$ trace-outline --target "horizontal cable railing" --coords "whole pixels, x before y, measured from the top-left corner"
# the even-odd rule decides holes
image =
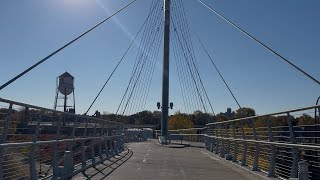
[[[147,140],[147,132],[140,129],[127,129],[127,125],[94,117],[74,114],[66,112],[62,112],[9,100],[0,98],[0,179],[48,179],[46,178],[61,179],[69,178],[97,164],[110,159],[122,152],[124,147],[124,143]]]
[[[307,107],[263,115],[260,115],[206,124],[204,128],[169,130],[171,140],[181,140],[193,142],[203,142],[207,150],[219,155],[221,157],[243,166],[249,166],[254,171],[260,171],[265,172],[268,177],[276,177],[284,179],[305,177],[311,179],[320,179],[320,129],[319,114],[312,117],[318,109],[319,112],[320,105]]]

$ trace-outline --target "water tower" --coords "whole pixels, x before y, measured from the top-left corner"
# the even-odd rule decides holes
[[[75,104],[74,85],[74,77],[67,72],[66,72],[61,75],[57,77],[56,83],[57,85],[56,90],[56,94],[54,106],[54,110],[57,110],[57,108],[62,107],[63,107],[64,112],[68,112],[75,113]],[[74,101],[72,102],[71,103],[74,105],[69,105],[68,104],[68,99],[71,99]],[[63,100],[63,105],[59,105],[59,100]],[[70,104],[70,101],[69,100],[69,104]]]

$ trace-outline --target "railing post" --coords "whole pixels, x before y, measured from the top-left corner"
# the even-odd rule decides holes
[[[233,155],[232,159],[233,157],[232,161],[234,162],[237,162],[238,150],[238,143],[235,139],[234,142],[234,151]],[[236,132],[236,122],[233,122],[232,126],[233,130],[233,138],[236,139],[237,139]]]
[[[33,136],[33,144],[32,144],[29,156],[30,176],[31,179],[38,179],[36,169],[35,158],[35,154],[36,144],[40,131],[40,124],[42,120],[42,116],[43,112],[41,110],[41,114],[39,115],[36,128],[35,133]],[[38,162],[41,164],[41,161]]]
[[[214,136],[213,131],[213,126],[211,125],[209,126],[210,130],[210,137],[211,135],[210,140],[210,151],[213,152],[215,143],[215,141],[214,137],[211,136]]]
[[[226,154],[230,154],[230,140],[228,139],[227,141]],[[229,138],[228,128],[228,124],[225,124],[224,126],[225,128],[225,133],[226,131],[225,135],[226,133],[226,138]]]
[[[299,168],[298,179],[301,180],[308,180],[309,178],[308,166],[308,162],[306,161],[300,161],[298,164]]]
[[[110,151],[109,155],[113,156],[114,155],[113,142],[114,141],[113,136],[113,129],[111,128],[113,128],[112,126],[109,130],[109,137],[110,135],[109,142],[109,153]]]
[[[105,148],[105,152],[104,153],[107,159],[108,158],[109,158],[108,146],[107,141],[108,143],[108,129],[109,125],[110,124],[106,123],[106,129],[104,129],[104,136],[103,140]]]
[[[298,152],[298,148],[296,147],[292,147],[292,154],[293,158],[291,171],[290,176],[292,178],[297,178],[298,176],[298,163],[299,159]],[[290,139],[292,144],[296,144],[296,141],[293,128],[292,119],[289,113],[287,113],[288,127],[289,125]]]
[[[118,126],[119,130],[118,128],[119,131],[118,136],[119,145],[118,143],[118,148],[119,152],[121,152],[122,140],[122,135],[121,137],[122,131],[122,129],[120,125]],[[146,136],[146,132],[144,135],[144,139]]]
[[[104,140],[103,135],[104,137],[104,132],[103,134],[106,123],[103,123],[103,125],[100,130],[100,136],[101,138],[99,144],[99,152],[100,160],[104,160],[103,159],[102,144]]]
[[[11,122],[13,110],[12,111],[12,106],[14,105],[10,104],[9,107],[7,115],[5,118],[4,126],[3,128],[2,135],[0,140],[0,144],[4,144],[6,142],[9,128]],[[0,180],[4,179],[3,178],[3,162],[4,152],[4,148],[0,147]]]
[[[71,177],[66,178],[66,176],[67,176],[73,172],[74,171],[74,167],[73,154],[71,151],[65,151],[64,154],[63,158],[64,160],[63,173],[62,175],[63,179],[70,180],[73,178]]]
[[[123,126],[121,129],[121,150],[125,149],[124,148],[125,140],[125,130]]]
[[[85,145],[85,140],[82,140],[81,143],[81,154],[82,168],[83,170],[86,166],[86,152],[85,154],[86,150],[87,147]],[[85,121],[86,123],[83,135],[83,138],[86,138],[88,125],[88,118],[85,118]]]
[[[216,123],[214,126],[214,132],[216,139],[215,150],[215,154],[218,154],[219,152],[219,142],[220,142],[222,141],[218,138],[219,136],[218,135],[218,131]]]
[[[53,175],[52,179],[56,179],[60,176],[60,172],[57,155],[58,151],[57,153],[57,146],[60,135],[60,132],[62,120],[64,118],[64,114],[61,114],[57,125],[58,127],[57,126],[56,137],[56,141],[58,142],[53,143],[52,159]]]
[[[92,165],[95,165],[96,163],[95,148],[95,143],[96,139],[92,139],[91,142],[91,159]],[[96,137],[97,122],[97,120],[95,120],[95,123],[93,135],[92,137]]]
[[[205,145],[206,149],[210,151],[210,148],[211,144],[210,146],[211,143],[209,139],[210,129],[206,129],[205,133],[203,134],[207,135],[205,137]]]
[[[255,148],[254,159],[253,164],[252,171],[257,171],[259,168],[259,163],[260,147],[259,145],[256,141],[255,144]],[[258,139],[255,127],[255,123],[253,119],[249,119],[249,121],[252,127],[254,139],[255,140],[257,141]]]
[[[75,137],[76,125],[78,118],[75,114],[74,122],[73,123],[73,127],[71,135],[71,139],[74,139]],[[73,143],[75,142],[71,141],[69,144],[68,150],[72,152]]]
[[[105,153],[106,158],[109,158],[108,143],[107,145],[108,139],[107,135],[106,137],[105,135],[104,139],[105,151],[104,155]]]
[[[275,165],[276,155],[275,146],[276,145],[272,144],[269,146],[271,147],[271,151],[270,160],[269,164],[268,177],[274,177],[275,175]],[[273,138],[272,130],[271,126],[270,121],[269,119],[265,120],[267,121],[268,133],[269,142],[273,142],[274,141]]]
[[[118,146],[119,142],[118,139],[119,141],[118,136],[118,126],[115,127],[114,136],[115,134],[114,146],[115,154],[118,154]]]
[[[118,140],[119,141],[118,148],[119,152],[121,152],[122,140],[122,135],[121,137],[122,132],[122,128],[120,126],[119,124],[119,128],[118,126],[119,130],[118,137],[119,135]],[[145,137],[146,137],[146,136],[145,135]]]
[[[225,146],[224,139],[221,139],[221,146],[220,153],[220,157],[224,158],[225,156]],[[223,135],[223,124],[220,125],[220,130],[221,138],[225,137]]]
[[[245,166],[247,163],[246,157],[247,155],[247,143],[246,141],[243,141],[243,150],[242,155],[241,166]],[[240,121],[241,128],[242,134],[242,139],[246,140],[244,139],[246,139],[246,137],[244,132],[243,121]]]

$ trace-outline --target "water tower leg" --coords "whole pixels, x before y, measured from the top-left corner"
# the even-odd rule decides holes
[[[66,89],[65,89],[64,102],[64,112],[67,112],[67,100]]]

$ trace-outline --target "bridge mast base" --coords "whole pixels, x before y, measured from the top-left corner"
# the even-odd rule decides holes
[[[169,141],[167,136],[159,136],[159,143],[163,145],[165,145],[169,144]]]

